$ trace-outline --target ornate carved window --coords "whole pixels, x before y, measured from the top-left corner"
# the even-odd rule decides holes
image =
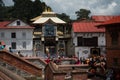
[[[55,30],[54,25],[50,24],[46,24],[44,30],[45,33],[43,34],[46,36],[55,36]]]

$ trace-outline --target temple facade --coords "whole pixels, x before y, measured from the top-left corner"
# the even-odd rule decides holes
[[[69,30],[71,26],[69,25],[64,21],[60,19],[56,16],[56,13],[50,11],[46,11],[44,12],[39,16],[35,18],[31,19],[33,23],[33,24],[35,27],[33,35],[33,46],[34,56],[41,57],[48,57],[67,56],[72,54],[72,49],[69,48],[72,48],[68,45],[72,45],[71,42],[71,30]]]

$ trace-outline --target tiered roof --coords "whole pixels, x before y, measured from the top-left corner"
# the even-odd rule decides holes
[[[51,21],[57,24],[65,24],[66,22],[62,20],[57,17],[56,18],[56,13],[49,11],[51,12],[46,11],[42,13],[41,16],[36,17],[30,20],[35,22],[32,23],[35,24],[43,24],[49,21]]]

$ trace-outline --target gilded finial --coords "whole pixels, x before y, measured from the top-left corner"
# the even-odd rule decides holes
[[[48,12],[46,5],[45,7],[45,12]]]
[[[51,12],[51,8],[49,6],[48,8],[48,12]]]

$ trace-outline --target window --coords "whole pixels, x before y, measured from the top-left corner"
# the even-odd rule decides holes
[[[22,34],[23,38],[26,38],[26,33],[24,31]]]
[[[26,48],[26,42],[23,42],[23,48],[27,49]]]
[[[12,45],[12,49],[16,49],[16,42],[12,42],[11,45]]]
[[[4,32],[1,32],[1,38],[4,38],[5,36]]]
[[[55,31],[54,26],[50,24],[46,24],[44,29],[45,31],[44,35],[47,36],[55,36]]]
[[[20,21],[15,22],[18,24],[16,25],[20,25]]]
[[[11,38],[16,38],[16,33],[14,32],[12,33],[11,34]]]
[[[77,42],[78,46],[83,46],[83,38],[82,37],[78,37]]]
[[[78,45],[79,46],[98,46],[98,38],[97,37],[87,38],[78,37],[77,39]]]

